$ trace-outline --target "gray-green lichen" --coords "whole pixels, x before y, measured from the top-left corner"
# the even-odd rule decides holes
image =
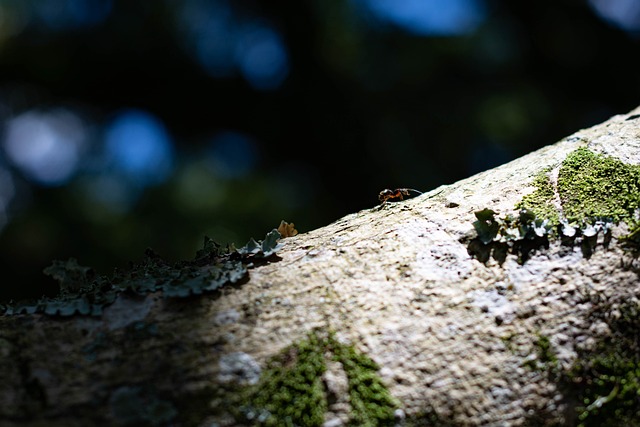
[[[280,247],[278,240],[282,235],[275,229],[268,233],[263,241],[258,242],[252,239],[244,246],[237,249],[232,246],[223,248],[208,237],[204,238],[203,248],[198,250],[194,259],[173,264],[168,263],[151,250],[147,250],[143,261],[136,264],[128,271],[117,271],[112,277],[98,276],[91,268],[82,266],[73,258],[66,261],[54,261],[52,265],[44,269],[44,273],[52,277],[58,282],[60,289],[58,295],[52,298],[44,297],[36,301],[32,301],[0,305],[0,313],[6,315],[44,313],[49,315],[70,316],[77,314],[100,316],[103,312],[103,308],[113,303],[119,293],[126,292],[136,296],[161,291],[166,298],[182,298],[214,291],[227,284],[234,284],[247,277],[247,264],[267,258],[274,254]]]
[[[398,403],[390,394],[377,373],[379,367],[367,356],[359,352],[351,345],[342,344],[332,335],[324,336],[319,332],[312,332],[306,339],[287,348],[269,362],[258,383],[243,392],[236,417],[242,421],[265,426],[318,426],[323,424],[328,407],[326,388],[321,375],[326,371],[326,363],[329,358],[340,363],[348,380],[349,403],[351,407],[350,424],[360,426],[376,426],[393,424]]]

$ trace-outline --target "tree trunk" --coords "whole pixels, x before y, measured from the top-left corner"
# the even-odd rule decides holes
[[[224,286],[207,295],[168,299],[161,291],[141,295],[122,291],[100,316],[51,316],[43,313],[0,316],[0,425],[52,426],[131,425],[395,425],[598,425],[623,421],[638,424],[640,356],[638,340],[640,283],[635,238],[639,194],[630,182],[632,201],[625,204],[627,214],[602,217],[585,202],[582,220],[568,218],[568,195],[558,194],[558,178],[567,157],[583,146],[600,159],[611,156],[629,165],[631,179],[638,176],[635,166],[640,165],[640,108],[501,166],[408,200],[392,201],[345,217],[325,227],[282,240],[276,256],[248,266],[248,279]],[[544,218],[528,196],[542,190],[536,184],[542,175],[549,177],[556,218]],[[518,213],[521,207],[531,208],[529,218]],[[611,176],[612,185],[624,185]],[[603,189],[602,199],[612,194]]]

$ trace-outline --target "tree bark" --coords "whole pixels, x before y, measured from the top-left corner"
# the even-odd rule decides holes
[[[636,253],[624,248],[618,238],[628,232],[629,222],[613,226],[609,240],[603,232],[585,253],[585,244],[553,236],[528,252],[526,260],[509,249],[503,258],[473,256],[475,212],[488,208],[500,215],[516,212],[516,204],[533,191],[534,178],[543,171],[556,171],[568,154],[580,147],[636,165],[640,165],[640,107],[499,167],[408,200],[392,202],[346,216],[331,225],[282,240],[277,257],[249,268],[249,280],[220,288],[215,294],[180,299],[168,298],[157,292],[140,297],[122,292],[100,317],[75,316],[64,318],[42,314],[0,316],[0,426],[181,425],[234,425],[270,423],[286,425],[273,410],[261,412],[252,397],[275,365],[286,371],[302,359],[301,343],[313,342],[325,365],[306,380],[319,382],[326,404],[322,420],[326,425],[395,423],[403,425],[572,425],[598,416],[593,395],[588,403],[579,401],[586,385],[570,372],[616,333],[616,321],[627,318],[629,327],[636,328],[640,289]],[[371,382],[391,395],[394,419],[357,421],[355,371],[348,370],[354,354],[374,362]],[[620,381],[606,394],[595,394],[604,408],[624,393]],[[291,424],[314,424],[318,421],[295,422]]]

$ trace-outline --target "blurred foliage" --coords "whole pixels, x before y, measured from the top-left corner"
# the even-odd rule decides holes
[[[0,299],[54,295],[58,287],[40,272],[53,260],[73,257],[105,274],[131,260],[139,260],[146,246],[172,260],[191,257],[205,234],[221,242],[240,242],[278,226],[281,220],[294,221],[302,232],[327,224],[342,215],[375,205],[378,192],[384,188],[409,187],[426,191],[504,162],[638,105],[640,91],[638,34],[618,29],[592,2],[567,0],[527,3],[498,0],[478,1],[485,15],[474,30],[454,35],[418,34],[367,9],[367,1],[308,0],[299,2],[240,0],[131,1],[127,0],[61,1],[27,0],[19,2],[0,1],[0,116],[6,140],[0,154],[0,258],[3,275]],[[81,121],[61,121],[65,114],[51,115],[47,126],[75,123],[85,139],[69,154],[52,151],[39,158],[43,166],[79,155],[80,163],[69,179],[52,186],[36,182],[11,156],[22,140],[9,144],[9,136],[31,132],[27,119],[12,127],[18,117],[36,119],[62,108]],[[108,142],[116,123],[126,129],[125,112],[132,109],[172,142],[167,177],[141,186],[126,169],[118,170],[96,153],[119,146]]]

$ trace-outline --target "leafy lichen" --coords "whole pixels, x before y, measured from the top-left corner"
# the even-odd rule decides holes
[[[89,286],[92,284],[95,274],[91,268],[79,265],[75,258],[71,258],[65,262],[57,260],[43,270],[45,274],[50,276],[56,280],[59,284],[61,292],[73,292]]]
[[[548,242],[547,235],[549,231],[548,221],[537,218],[530,210],[522,210],[518,216],[507,215],[503,217],[496,216],[496,212],[489,209],[474,212],[477,219],[473,224],[477,237],[468,243],[468,252],[482,262],[487,262],[491,256],[501,263],[505,260],[508,253],[517,254],[519,262],[524,262],[529,256],[530,252],[537,248],[547,246]]]
[[[91,268],[78,265],[77,261],[73,258],[67,261],[54,261],[50,267],[45,268],[44,273],[51,276],[59,283],[60,291],[56,297],[50,298],[45,297],[35,302],[13,303],[4,306],[4,314],[31,314],[39,312],[51,315],[70,316],[77,314],[100,316],[103,308],[114,302],[119,292],[127,292],[141,295],[161,291],[166,298],[178,298],[201,294],[214,291],[227,284],[237,283],[247,276],[247,264],[270,257],[280,248],[278,241],[280,234],[274,228],[260,243],[252,239],[246,245],[238,249],[231,247],[224,248],[205,236],[203,248],[197,251],[195,259],[171,264],[165,261],[151,250],[146,251],[144,260],[127,271],[122,272],[118,271],[110,278],[103,276],[96,276]]]

